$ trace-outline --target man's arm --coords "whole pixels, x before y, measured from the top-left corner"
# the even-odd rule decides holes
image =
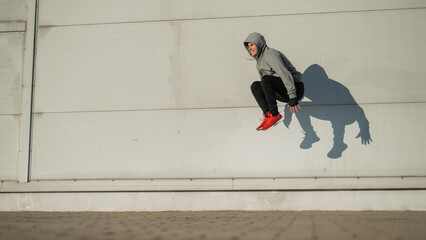
[[[273,53],[269,55],[267,59],[265,59],[268,65],[271,66],[272,70],[276,72],[277,74],[282,80],[289,96],[289,105],[291,112],[298,112],[298,109],[302,109],[298,103],[296,92],[296,90],[294,80],[291,74],[287,68],[286,68],[284,63],[282,59],[278,53],[277,52],[273,52]]]

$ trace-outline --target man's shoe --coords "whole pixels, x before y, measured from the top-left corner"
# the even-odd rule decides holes
[[[268,119],[268,117],[263,114],[264,119],[263,120],[261,124],[259,124],[261,125],[257,127],[256,130],[259,131],[264,130],[262,129],[263,127],[266,123]]]
[[[273,116],[272,114],[268,113],[268,119],[267,121],[262,128],[262,130],[266,131],[267,130],[273,127],[279,123],[282,119],[282,115],[280,114],[276,115],[278,116]]]

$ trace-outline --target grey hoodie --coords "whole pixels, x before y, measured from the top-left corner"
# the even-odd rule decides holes
[[[296,98],[296,90],[294,82],[302,82],[302,74],[296,70],[296,69],[286,57],[284,54],[277,50],[268,47],[264,38],[261,34],[255,32],[250,34],[249,34],[245,41],[244,40],[244,45],[248,52],[248,43],[250,42],[254,44],[258,49],[258,53],[255,57],[257,64],[257,69],[259,73],[260,77],[267,75],[281,78],[287,90],[290,99]]]

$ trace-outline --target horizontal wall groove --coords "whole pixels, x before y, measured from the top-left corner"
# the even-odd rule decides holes
[[[33,113],[34,115],[49,114],[60,114],[83,113],[101,113],[124,112],[134,112],[157,111],[174,111],[197,110],[218,110],[225,109],[223,110],[230,109],[245,109],[260,108],[257,106],[232,106],[228,107],[198,107],[190,108],[192,107],[184,108],[168,108],[146,109],[127,109],[95,110],[91,110],[69,111],[36,111]],[[387,103],[371,103],[349,104],[316,104],[304,103],[300,104],[302,108],[305,107],[318,107],[331,106],[329,107],[338,106],[354,106],[377,105],[383,105],[406,104],[422,104],[426,103],[426,102],[389,102]],[[284,106],[279,106],[279,110],[282,111]]]
[[[363,188],[345,189],[343,188],[329,189],[323,188],[325,189],[266,189],[268,190],[260,189],[255,190],[245,189],[221,190],[89,190],[86,191],[82,190],[75,191],[77,190],[50,190],[42,191],[44,190],[28,191],[24,190],[20,191],[12,190],[6,190],[4,191],[0,189],[0,194],[21,193],[78,193],[136,193],[140,192],[147,193],[172,193],[170,192],[179,193],[210,193],[233,192],[283,192],[344,192],[357,191],[361,192],[364,191],[368,192],[383,191],[425,191],[426,188]]]
[[[375,177],[331,177],[315,178],[311,177],[259,178],[233,178],[179,179],[178,178],[164,179],[104,180],[33,180],[28,183],[23,184],[15,181],[1,181],[0,189],[0,193],[26,192],[30,193],[63,192],[169,192],[247,192],[296,191],[387,191],[396,190],[400,191],[415,190],[426,190],[426,186],[425,182],[426,176],[418,177]]]
[[[50,25],[39,25],[39,28],[65,27],[82,26],[110,25],[117,24],[132,24],[145,23],[168,22],[190,21],[209,20],[234,19],[243,18],[257,18],[270,17],[293,16],[314,15],[333,14],[337,14],[371,12],[397,11],[416,10],[422,10],[426,9],[426,7],[415,7],[413,8],[400,8],[382,9],[360,10],[337,11],[321,12],[292,13],[274,14],[257,15],[253,16],[247,15],[234,16],[212,17],[188,18],[165,19],[151,20],[130,21],[114,22],[86,23],[88,24],[62,24],[54,25],[56,24]]]
[[[19,20],[15,21],[11,20],[13,21],[0,21],[0,34],[5,33],[25,33],[26,31],[26,21],[23,21]]]
[[[13,116],[18,117],[22,115],[21,113],[13,113],[9,114],[8,113],[4,114],[0,114],[0,117],[11,116]]]
[[[358,176],[304,176],[282,177],[279,176],[275,177],[224,177],[210,178],[212,177],[204,178],[200,177],[168,178],[130,178],[72,178],[65,178],[39,179],[35,178],[31,179],[31,182],[48,182],[61,181],[78,182],[103,181],[107,182],[122,181],[178,181],[217,180],[288,180],[295,179],[299,180],[303,179],[312,180],[321,179],[325,180],[330,179],[375,179],[392,178],[404,180],[404,179],[417,178],[426,178],[426,175],[405,175],[401,176],[393,175],[389,175],[377,176],[367,175],[363,176],[362,175]],[[1,182],[7,182],[6,180]]]
[[[0,31],[0,34],[7,33],[24,33],[27,31],[23,30],[11,30],[9,31]]]

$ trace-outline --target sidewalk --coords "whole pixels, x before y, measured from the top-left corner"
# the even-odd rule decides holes
[[[0,212],[0,240],[40,239],[44,240],[51,239],[75,239],[80,240],[103,239],[107,240],[118,239],[186,240],[205,239],[253,240],[276,239],[304,239],[321,240],[366,239],[379,240],[426,239],[426,212],[321,212],[317,211],[285,212],[281,211],[259,212],[225,211],[227,212]]]

